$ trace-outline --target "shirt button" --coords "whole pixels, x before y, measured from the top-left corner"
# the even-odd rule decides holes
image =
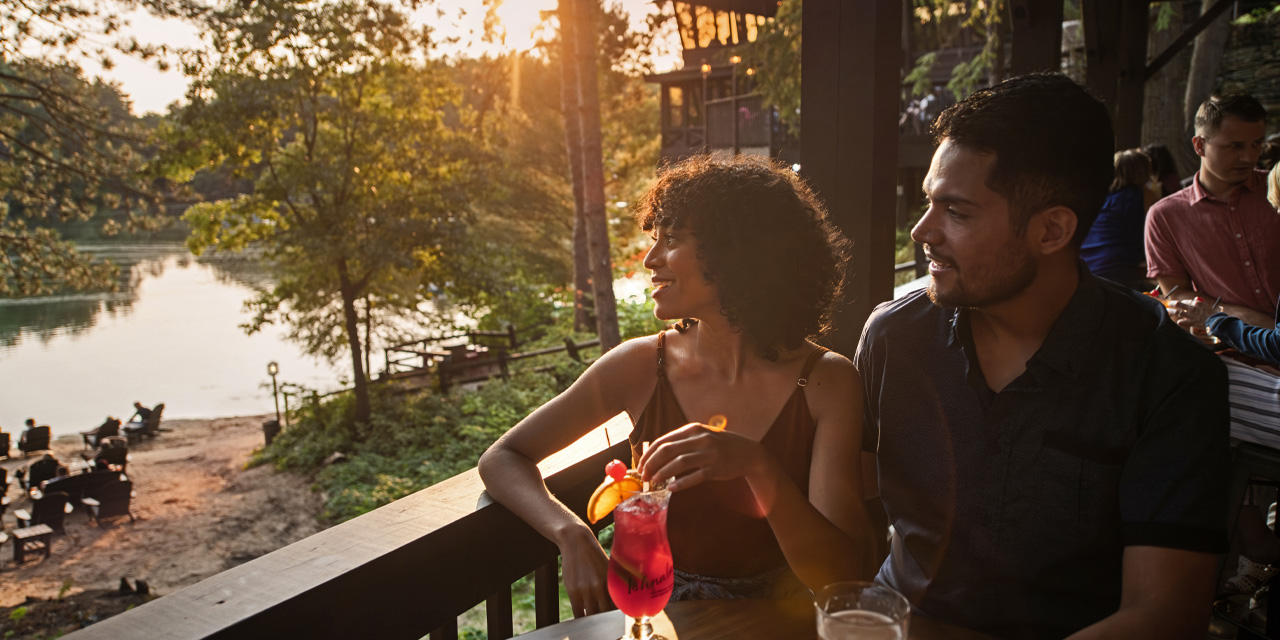
[[[1236,238],[1242,238],[1242,234],[1238,233],[1236,234]]]
[[[1249,261],[1245,261],[1244,265],[1246,266],[1250,266],[1251,264],[1251,262]]]

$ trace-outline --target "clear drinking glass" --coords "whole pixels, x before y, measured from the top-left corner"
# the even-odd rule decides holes
[[[820,590],[815,597],[818,636],[822,640],[907,640],[911,607],[905,597],[889,587],[869,582],[840,582],[828,585]]]
[[[622,612],[634,620],[629,620],[622,640],[664,640],[662,636],[653,634],[650,618],[660,613],[670,598],[673,586],[673,566],[666,525],[670,492],[664,489],[634,494],[614,510],[614,534],[609,564],[608,587],[611,598]]]

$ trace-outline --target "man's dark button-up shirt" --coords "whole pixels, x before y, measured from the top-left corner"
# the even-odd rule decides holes
[[[1116,612],[1120,601],[1123,550],[1127,546],[1159,546],[1207,552],[1224,551],[1229,449],[1226,373],[1218,358],[1171,322],[1160,304],[1082,271],[1080,285],[1023,374],[998,393],[991,391],[982,374],[969,331],[967,311],[937,307],[921,292],[879,306],[867,323],[855,359],[864,381],[870,446],[878,451],[880,493],[893,527],[891,553],[876,578],[904,593],[920,614],[1009,638],[1060,638]]]

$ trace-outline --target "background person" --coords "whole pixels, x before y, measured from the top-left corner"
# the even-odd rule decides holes
[[[1276,312],[1276,301],[1280,294],[1280,218],[1265,197],[1265,172],[1255,169],[1265,134],[1265,108],[1249,95],[1214,96],[1200,106],[1195,119],[1194,147],[1202,162],[1190,186],[1156,203],[1148,214],[1145,232],[1148,276],[1156,279],[1165,295],[1175,299],[1202,297],[1211,300],[1220,297],[1225,311],[1251,325],[1268,327]]]
[[[893,526],[890,553],[876,579],[905,594],[919,614],[1005,638],[1204,638],[1220,554],[1226,547],[1228,441],[1226,373],[1219,359],[1174,324],[1158,301],[1091,275],[1079,262],[1079,247],[1112,179],[1113,134],[1106,106],[1063,75],[1020,76],[975,93],[942,114],[934,129],[940,144],[923,184],[930,206],[912,232],[931,262],[929,288],[879,306],[866,325],[855,359],[865,385],[869,444],[876,449],[880,495]]]
[[[1138,290],[1150,289],[1146,274],[1143,232],[1147,208],[1158,198],[1146,188],[1152,172],[1150,159],[1139,149],[1117,151],[1114,156],[1114,175],[1109,194],[1105,200],[1081,247],[1080,256],[1093,274]]]
[[[136,400],[133,404],[135,411],[134,413],[126,422],[131,425],[145,425],[151,416],[153,410],[143,405]]]
[[[528,416],[492,445],[479,462],[479,472],[492,496],[560,547],[565,585],[575,617],[611,608],[606,583],[608,561],[590,528],[548,493],[535,464],[623,411],[633,419],[632,462],[649,481],[671,480],[668,531],[677,575],[673,597],[774,597],[803,592],[791,572],[810,589],[865,575],[868,550],[858,451],[862,412],[857,373],[847,359],[817,347],[807,339],[821,332],[841,281],[842,241],[814,195],[793,172],[759,159],[698,157],[666,169],[638,206],[637,219],[656,238],[643,263],[652,274],[656,317],[682,321],[678,330],[628,341],[599,358],[569,389]],[[727,431],[715,433],[701,425],[717,413],[727,417]],[[653,443],[642,459],[641,442]]]
[[[1161,199],[1181,190],[1181,179],[1177,172],[1176,165],[1172,154],[1164,144],[1151,144],[1144,147],[1143,151],[1150,159],[1152,163],[1152,177],[1158,188]]]

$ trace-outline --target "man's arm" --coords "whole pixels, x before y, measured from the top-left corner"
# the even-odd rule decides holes
[[[1189,278],[1174,276],[1158,276],[1156,278],[1162,293],[1171,300],[1175,300],[1195,297],[1196,293],[1192,289],[1192,283]]]
[[[1124,549],[1121,604],[1116,613],[1070,636],[1068,640],[1085,640],[1097,638],[1162,639],[1203,640],[1211,608],[1219,556],[1214,554],[1148,546],[1131,546]]]

